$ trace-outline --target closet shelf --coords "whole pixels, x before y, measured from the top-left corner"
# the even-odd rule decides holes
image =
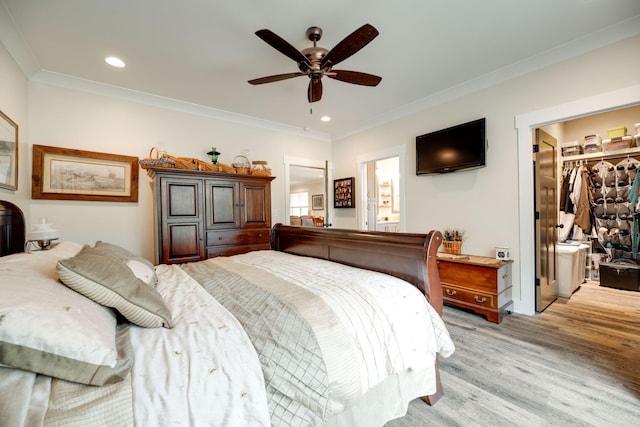
[[[594,159],[604,159],[617,158],[624,157],[630,155],[636,155],[640,154],[640,147],[632,147],[626,149],[614,151],[606,151],[567,156],[562,156],[562,162],[574,161]]]

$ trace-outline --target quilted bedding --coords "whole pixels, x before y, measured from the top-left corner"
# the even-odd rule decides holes
[[[368,390],[375,389],[378,395],[403,398],[386,415],[398,416],[411,398],[435,392],[434,359],[437,352],[446,357],[455,350],[444,324],[417,289],[398,279],[321,260],[268,251],[259,251],[227,258],[216,258],[184,265],[161,265],[156,268],[159,281],[157,288],[172,312],[174,329],[127,327],[135,353],[132,375],[123,382],[102,387],[84,386],[23,371],[0,368],[0,401],[21,392],[19,401],[10,403],[12,413],[33,425],[152,425],[324,425],[327,420],[332,424],[352,407],[360,405]],[[409,393],[401,387],[403,375],[413,372],[421,375]],[[0,404],[0,421],[6,407]]]

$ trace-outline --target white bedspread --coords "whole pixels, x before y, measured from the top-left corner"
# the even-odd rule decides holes
[[[331,381],[340,381],[340,377],[344,378],[345,371],[359,370],[362,394],[390,375],[406,369],[420,370],[433,366],[436,352],[440,353],[442,357],[448,357],[454,352],[455,348],[444,323],[417,288],[400,279],[376,272],[358,269],[320,259],[295,256],[275,251],[255,251],[220,261],[227,263],[231,261],[260,269],[316,294],[328,304],[340,321],[352,328],[359,358],[357,366],[345,367],[345,359],[332,359],[332,355],[323,353]],[[312,317],[314,307],[303,307],[307,317]],[[322,329],[316,329],[317,337],[322,340]],[[315,324],[315,328],[328,328],[325,324]],[[329,333],[324,339],[332,339]]]
[[[152,329],[131,327],[131,337],[136,354],[133,372],[134,413],[137,426],[193,426],[197,425],[270,426],[263,376],[257,356],[248,338],[234,317],[177,266],[162,265],[157,267],[159,282],[157,289],[170,307],[175,325],[173,329],[156,328]]]

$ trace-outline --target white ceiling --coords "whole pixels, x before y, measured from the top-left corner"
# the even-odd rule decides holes
[[[276,126],[326,139],[336,139],[460,94],[518,75],[640,33],[640,0],[408,0],[392,2],[385,0],[270,0],[83,0],[0,0],[0,39],[30,79],[74,85],[126,88],[141,96],[156,95],[158,102],[176,100],[203,107],[211,115]],[[311,45],[304,35],[309,26],[320,26],[325,34],[318,44],[329,49],[365,22],[375,26],[381,35],[337,68],[382,75],[383,80],[376,88],[353,85],[325,78],[323,100],[313,104],[313,115],[306,99],[307,77],[303,77],[257,86],[248,85],[247,79],[297,71],[296,64],[257,37],[254,31],[267,27],[300,50]],[[114,69],[104,63],[104,56],[117,55],[127,63],[126,69]],[[327,124],[319,121],[325,113],[334,119]]]

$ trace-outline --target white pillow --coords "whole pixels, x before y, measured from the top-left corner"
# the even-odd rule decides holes
[[[131,366],[131,348],[127,339],[119,339],[121,346],[117,346],[116,319],[113,311],[98,304],[71,290],[59,282],[55,269],[58,261],[62,257],[73,256],[82,246],[78,244],[64,241],[50,250],[16,254],[0,258],[0,364],[84,384],[103,385],[124,380]],[[121,333],[128,336],[123,329]]]

